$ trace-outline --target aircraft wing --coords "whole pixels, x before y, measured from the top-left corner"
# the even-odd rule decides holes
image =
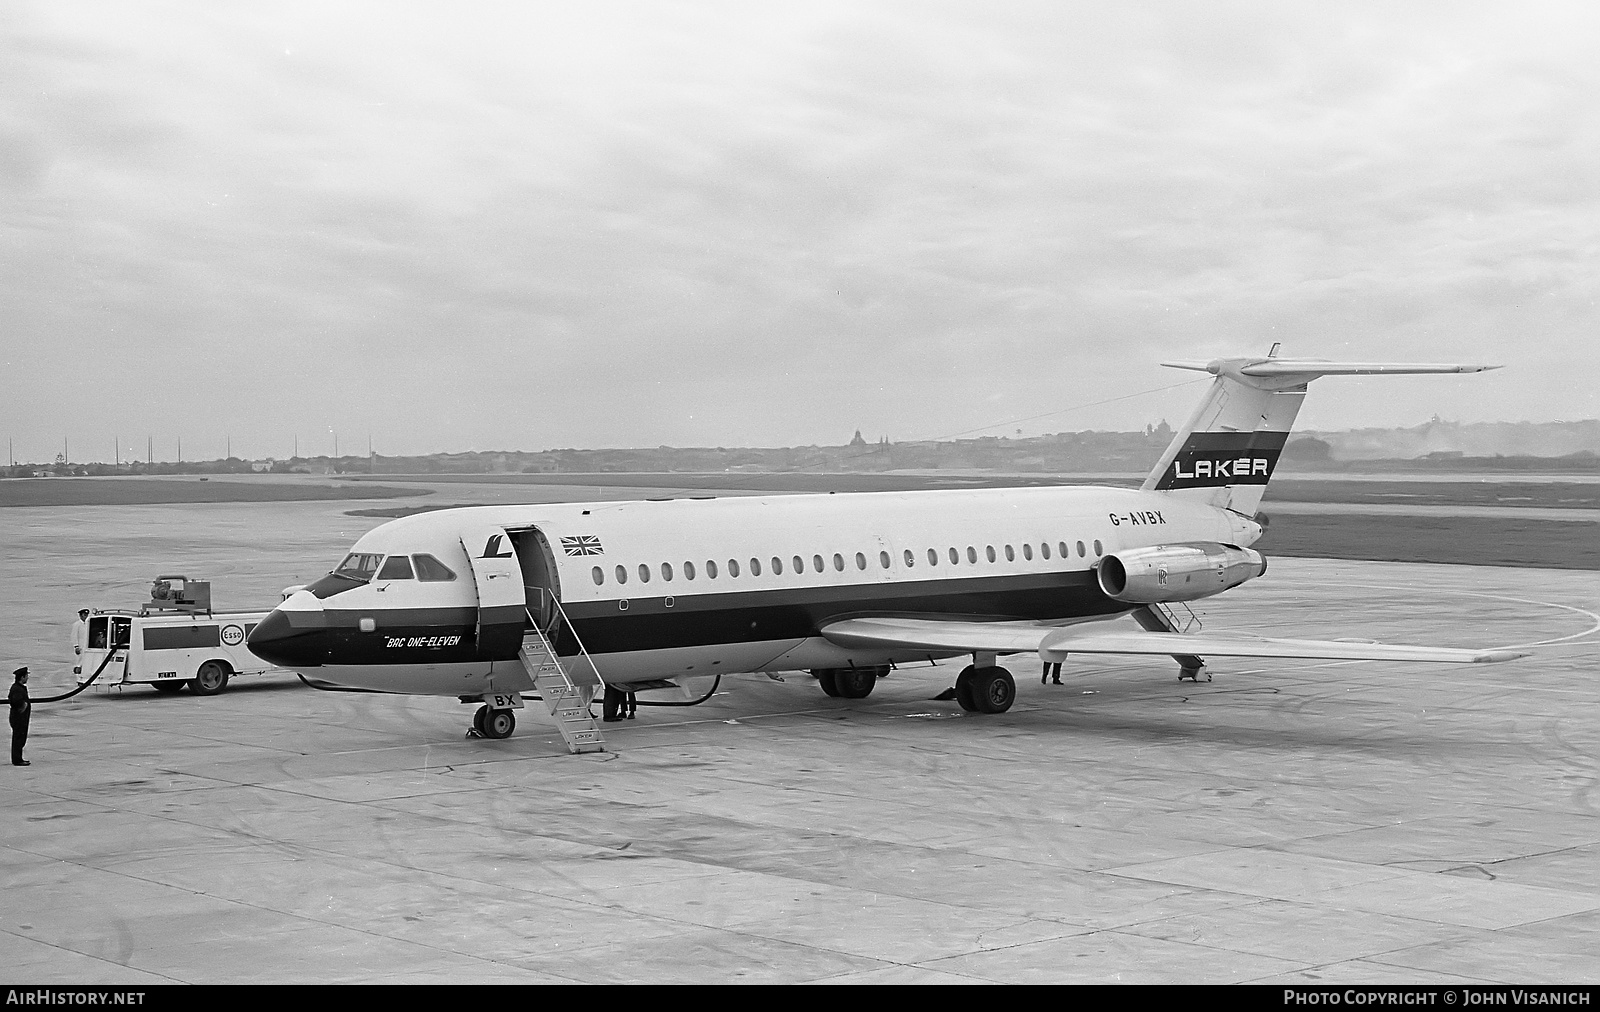
[[[1057,662],[1069,654],[1186,655],[1238,657],[1466,663],[1502,662],[1528,655],[1525,651],[1499,649],[1479,650],[1356,642],[1286,639],[1210,633],[1188,634],[1090,628],[1081,625],[1062,627],[1020,622],[988,622],[954,619],[927,619],[896,617],[865,617],[836,621],[821,628],[824,638],[846,648],[907,648],[940,651],[1011,653],[1036,652],[1044,661]]]

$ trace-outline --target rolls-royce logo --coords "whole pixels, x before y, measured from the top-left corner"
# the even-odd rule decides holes
[[[600,540],[597,536],[587,535],[562,537],[561,541],[564,552],[567,556],[590,556],[603,554],[603,548]]]

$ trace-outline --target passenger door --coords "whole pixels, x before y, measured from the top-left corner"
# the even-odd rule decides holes
[[[526,603],[521,571],[511,539],[503,529],[486,527],[462,535],[461,541],[471,563],[477,597],[476,640],[479,660],[510,660],[516,657],[520,648],[527,619]]]

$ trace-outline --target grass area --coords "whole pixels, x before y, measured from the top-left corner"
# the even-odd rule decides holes
[[[431,494],[430,490],[375,484],[315,484],[303,482],[235,482],[203,478],[157,479],[76,477],[72,478],[14,479],[0,481],[0,507],[121,505],[381,499]]]
[[[1330,515],[1275,515],[1265,536],[1254,546],[1270,559],[1274,556],[1588,570],[1600,569],[1600,524],[1592,522],[1506,518],[1454,517],[1444,518],[1362,514]]]
[[[346,510],[344,515],[360,517],[387,518],[391,519],[440,510],[483,506],[489,504],[479,503],[451,503],[447,504],[437,504],[367,508]]]
[[[1263,508],[1269,511],[1272,501],[1298,502],[1372,504],[1567,508],[1600,509],[1600,484],[1579,482],[1417,481],[1390,480],[1372,481],[1274,479],[1268,487]]]
[[[857,492],[971,488],[1030,487],[1085,484],[1137,487],[1138,480],[1075,479],[1071,476],[1012,474],[757,473],[611,472],[584,473],[396,475],[390,479],[448,484],[454,483],[581,486],[689,491],[727,489],[763,492]],[[1264,507],[1270,511],[1272,501],[1363,504],[1496,506],[1600,509],[1600,483],[1568,482],[1433,481],[1320,479],[1312,480],[1278,478],[1270,484]],[[380,476],[351,476],[364,482],[380,480]]]

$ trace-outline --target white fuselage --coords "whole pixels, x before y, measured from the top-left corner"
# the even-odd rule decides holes
[[[825,622],[866,615],[960,616],[1059,623],[1112,617],[1131,610],[1098,589],[1093,568],[1109,553],[1164,544],[1203,542],[1248,546],[1260,536],[1259,525],[1235,513],[1156,492],[1100,487],[1063,487],[716,498],[462,508],[420,514],[383,524],[360,539],[351,552],[374,558],[432,556],[454,579],[326,577],[286,601],[251,639],[251,649],[275,662],[338,684],[400,692],[465,695],[530,689],[515,649],[525,623],[540,621],[544,599],[559,601],[558,651],[568,657],[585,650],[606,682],[690,678],[721,673],[879,665],[929,658],[927,651],[847,650],[818,634]],[[509,597],[475,579],[474,558],[514,551],[526,590]]]

